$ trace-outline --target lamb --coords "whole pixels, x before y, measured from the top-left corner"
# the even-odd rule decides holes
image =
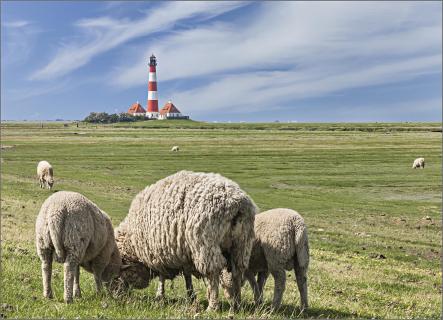
[[[171,150],[173,152],[178,152],[179,151],[179,147],[177,146],[173,146]]]
[[[420,168],[424,169],[425,165],[425,159],[422,157],[415,159],[413,163],[412,168]]]
[[[232,309],[237,309],[241,298],[240,287],[242,275],[248,264],[254,237],[254,218],[257,208],[253,202],[236,183],[218,174],[208,173],[197,173],[189,171],[180,171],[147,187],[136,196],[132,202],[128,215],[116,229],[116,239],[125,263],[134,265],[120,275],[120,279],[129,286],[137,273],[133,268],[139,268],[141,264],[145,266],[142,275],[134,278],[143,279],[148,283],[154,276],[162,276],[160,283],[166,279],[172,279],[181,272],[190,277],[191,274],[208,278],[208,310],[217,310],[219,306],[218,299],[218,288],[221,269],[228,268],[232,273]],[[142,281],[137,280],[139,286]],[[187,287],[189,293],[192,288]]]
[[[249,281],[254,293],[254,298],[256,305],[262,303],[263,293],[263,289],[267,278],[270,272],[275,282],[273,304],[273,308],[277,309],[280,305],[285,288],[286,274],[285,270],[290,270],[294,269],[297,283],[301,299],[301,310],[308,308],[307,281],[306,275],[309,262],[309,249],[307,231],[303,218],[297,212],[290,209],[284,209],[280,208],[263,212],[256,215],[255,222],[255,240],[249,263],[249,266],[245,273],[245,278]],[[230,289],[231,285],[230,273],[224,271],[221,280],[225,288],[225,295],[228,299],[232,293]],[[254,278],[258,273],[257,282]]]
[[[53,172],[53,168],[49,162],[45,161],[40,161],[38,164],[37,169],[37,173],[41,189],[42,188],[47,187],[47,188],[52,189],[52,187],[54,183]]]
[[[92,202],[81,194],[75,192],[59,191],[46,199],[41,208],[36,221],[36,242],[37,252],[42,264],[43,292],[44,297],[49,298],[53,296],[51,286],[52,262],[53,256],[57,262],[64,263],[64,299],[66,303],[71,303],[74,297],[81,297],[79,281],[79,266],[94,274],[97,292],[102,289],[102,282],[108,283],[120,273],[121,263],[121,258],[115,241],[113,228],[109,217]]]

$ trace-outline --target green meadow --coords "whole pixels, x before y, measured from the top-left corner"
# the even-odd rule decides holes
[[[229,318],[229,306],[221,291],[222,310],[218,313],[207,313],[206,287],[203,280],[194,279],[198,302],[187,303],[183,277],[166,284],[166,300],[158,301],[154,298],[157,284],[155,279],[146,290],[134,290],[117,299],[107,293],[95,294],[93,276],[82,269],[81,276],[82,298],[69,305],[63,303],[63,265],[54,263],[53,278],[54,300],[43,299],[40,266],[34,243],[34,223],[41,205],[49,195],[60,190],[78,191],[93,201],[111,216],[113,224],[117,225],[125,217],[134,196],[146,186],[180,170],[216,172],[237,182],[254,200],[261,210],[282,207],[295,209],[304,217],[308,227],[311,255],[308,282],[310,309],[301,314],[294,274],[289,271],[282,307],[275,312],[270,311],[273,292],[272,276],[267,280],[264,306],[254,309],[251,288],[245,283],[241,310],[233,318],[441,318],[441,280],[442,142],[441,123],[321,123],[317,124],[279,123],[205,123],[189,121],[149,121],[109,125],[49,123],[6,122],[1,125],[1,252],[0,314],[10,318]],[[36,176],[36,167],[39,160],[48,160],[54,166],[55,184],[52,191],[40,189]],[[427,160],[425,169],[411,169],[413,160],[421,155]],[[169,151],[174,144],[180,147],[179,153]]]

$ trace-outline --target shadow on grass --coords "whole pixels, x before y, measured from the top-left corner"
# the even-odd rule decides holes
[[[325,308],[311,307],[302,313],[298,305],[284,304],[277,310],[273,311],[271,302],[266,302],[257,308],[252,301],[242,301],[240,308],[235,318],[248,318],[252,317],[256,319],[282,318],[286,319],[301,318],[339,319],[346,318],[372,318],[368,315],[357,314],[342,311],[332,308]],[[125,298],[130,300],[133,299],[138,300],[143,303],[146,307],[160,310],[166,307],[180,306],[184,307],[191,317],[195,314],[199,314],[199,317],[216,318],[220,318],[223,313],[229,313],[230,305],[228,301],[220,301],[220,312],[207,312],[208,301],[204,298],[191,301],[184,297],[180,298],[167,296],[160,300],[149,296],[139,297],[135,297],[129,293]]]
[[[272,303],[265,303],[256,309],[254,302],[242,302],[239,313],[257,318],[290,318],[288,319],[296,318],[315,318],[326,319],[324,318],[332,319],[336,318],[340,319],[345,318],[372,318],[369,316],[359,315],[330,308],[321,308],[313,307],[301,313],[299,306],[284,304],[276,311],[272,311]],[[221,312],[229,311],[230,306],[228,302],[223,301],[221,304]],[[204,306],[208,306],[206,302]]]
[[[302,313],[301,314],[299,306],[286,305],[286,304],[281,306],[281,307],[276,313],[286,318],[319,318],[323,319],[328,318],[328,319],[335,318],[357,318],[357,315],[352,313],[340,311],[340,310],[329,308],[321,308],[313,307],[309,308]],[[359,315],[358,318],[371,318],[368,316],[364,317],[364,316]]]

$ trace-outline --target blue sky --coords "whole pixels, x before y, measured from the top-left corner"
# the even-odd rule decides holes
[[[157,73],[159,102],[160,107],[170,98],[182,112],[197,120],[218,121],[297,121],[301,122],[442,121],[442,2],[329,2],[128,2],[46,1],[21,2],[1,1],[1,118],[6,120],[82,119],[92,111],[123,112],[134,102],[139,101],[145,106],[147,97],[148,59],[152,52],[158,57]]]

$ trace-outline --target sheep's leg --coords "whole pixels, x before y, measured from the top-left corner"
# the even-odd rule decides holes
[[[246,271],[245,273],[245,277],[248,281],[253,291],[254,295],[254,301],[256,305],[259,305],[261,303],[260,298],[261,297],[259,289],[254,273],[250,271]]]
[[[285,289],[285,287],[286,275],[284,270],[277,270],[271,272],[274,278],[274,283],[275,281],[274,288],[274,295],[273,302],[272,304],[274,309],[278,309],[280,305],[282,300],[283,293]]]
[[[104,270],[104,268],[102,265],[98,264],[96,265],[92,265],[92,270],[94,277],[95,282],[96,290],[97,293],[101,292],[103,286],[102,281],[102,274]]]
[[[51,288],[52,269],[52,265],[53,251],[49,250],[44,250],[46,251],[40,252],[40,257],[42,262],[41,267],[42,271],[43,287],[43,296],[50,299],[53,298],[52,287]]]
[[[196,295],[193,289],[192,278],[191,274],[185,273],[184,274],[185,281],[187,296],[189,300],[193,301],[196,299]]]
[[[267,271],[262,271],[264,272],[259,272],[257,278],[257,283],[259,292],[260,302],[261,304],[263,301],[263,292],[264,286],[269,275],[269,272]]]
[[[239,310],[241,299],[241,292],[242,278],[242,274],[235,265],[232,265],[232,294],[230,304],[231,304],[230,308],[230,312],[235,312]]]
[[[208,291],[207,289],[208,300],[209,304],[208,305],[207,311],[216,311],[219,309],[218,292],[219,277],[219,273],[211,274],[208,278]]]
[[[301,310],[304,310],[308,308],[308,300],[307,279],[306,275],[307,271],[307,268],[303,267],[300,266],[297,261],[294,264],[295,277],[296,277],[297,284],[300,295]]]
[[[74,287],[73,291],[74,297],[79,298],[81,297],[80,282],[80,267],[78,264],[77,267],[74,278]]]
[[[72,303],[73,299],[73,288],[74,278],[77,268],[77,263],[69,259],[69,256],[64,264],[64,299],[66,303]]]
[[[164,287],[165,285],[165,278],[161,275],[159,275],[159,281],[157,290],[156,295],[156,299],[164,299],[164,295],[165,291]]]

